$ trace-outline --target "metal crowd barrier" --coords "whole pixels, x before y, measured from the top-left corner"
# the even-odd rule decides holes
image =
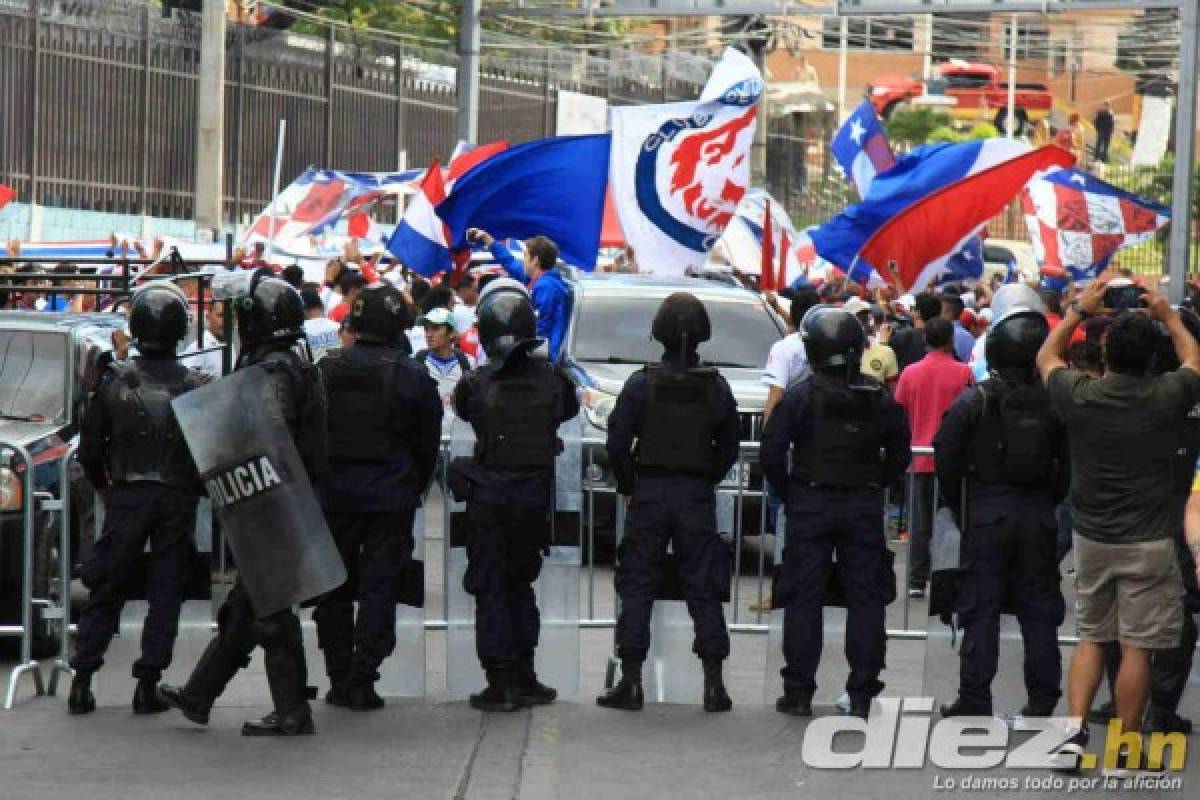
[[[35,509],[36,505],[33,477],[34,463],[27,450],[17,443],[0,442],[0,453],[10,451],[20,458],[20,471],[13,469],[21,484],[22,544],[21,625],[0,625],[0,636],[19,636],[21,640],[19,663],[11,670],[4,702],[4,709],[11,709],[14,702],[18,683],[22,675],[29,673],[33,678],[36,694],[43,695],[45,691],[40,665],[33,657],[34,622],[33,617],[34,600],[33,595]]]
[[[59,620],[60,653],[53,666],[49,694],[55,693],[61,674],[73,674],[67,659],[74,625],[70,624],[70,598],[74,555],[71,548],[70,463],[76,450],[74,444],[58,457],[61,498],[44,498],[34,491],[33,462],[25,447],[0,441],[0,452],[11,451],[21,460],[22,511],[23,515],[21,625],[0,626],[0,636],[21,636],[20,662],[12,668],[3,708],[12,708],[20,678],[30,673],[38,696],[46,693],[40,666],[33,657],[34,607],[44,605],[43,619]],[[766,634],[769,630],[762,603],[770,593],[765,541],[770,502],[764,476],[759,487],[750,486],[751,467],[758,462],[759,443],[751,441],[741,443],[737,464],[717,490],[734,501],[731,537],[735,552],[729,628],[731,633]],[[619,543],[625,527],[625,503],[595,460],[596,448],[604,446],[604,439],[583,437],[579,443],[584,453],[578,543],[588,542],[585,569],[587,582],[586,613],[580,613],[580,628],[615,628],[617,596],[611,614],[601,614],[597,606],[597,550],[596,499],[602,495],[614,496],[614,543]],[[35,514],[39,510],[61,513],[60,538],[60,606],[33,596]],[[758,502],[758,558],[751,591],[759,603],[753,621],[742,619],[742,553],[745,537],[744,524],[748,502]],[[451,439],[443,436],[441,447],[443,565],[448,564],[452,544],[451,525],[454,503],[445,485],[451,456]],[[912,561],[907,558],[905,574],[899,576],[898,599],[903,599],[902,627],[887,630],[889,640],[926,640],[929,632],[923,627],[911,628],[913,606],[906,590]],[[443,598],[440,618],[426,618],[425,630],[446,630],[450,613],[449,570],[443,569]],[[907,475],[909,522],[916,489],[915,475]],[[216,553],[220,580],[224,580],[225,552],[222,540]],[[931,482],[933,495],[929,507],[931,515],[937,511],[937,478]],[[931,447],[913,447],[913,455],[933,455]],[[1077,644],[1077,636],[1059,636],[1060,645]],[[893,541],[890,545],[898,549],[908,543]],[[885,501],[884,508],[886,531],[888,505]]]

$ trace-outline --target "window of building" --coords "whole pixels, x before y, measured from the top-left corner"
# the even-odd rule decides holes
[[[1016,56],[1018,60],[1027,60],[1044,59],[1050,49],[1049,32],[1045,25],[1035,21],[1018,20],[1017,29],[1017,49]],[[1003,28],[1003,55],[1007,59],[1011,46],[1010,39],[1012,31],[1012,24],[1005,24]]]
[[[876,18],[852,17],[847,20],[847,49],[856,50],[911,51],[914,47],[914,19],[910,17],[882,17]],[[823,21],[822,36],[822,46],[827,49],[839,49],[841,38],[841,19],[836,17],[824,17]]]

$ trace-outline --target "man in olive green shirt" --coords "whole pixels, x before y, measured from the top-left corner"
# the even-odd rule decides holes
[[[1167,301],[1151,288],[1146,292],[1147,311],[1124,311],[1110,326],[1104,342],[1105,375],[1097,379],[1066,367],[1065,353],[1073,331],[1087,317],[1106,313],[1103,293],[1111,277],[1106,273],[1088,286],[1044,344],[1036,362],[1053,404],[1067,426],[1072,468],[1070,499],[1073,514],[1077,608],[1080,642],[1073,654],[1068,682],[1069,716],[1078,721],[1078,731],[1057,751],[1064,756],[1077,755],[1087,746],[1088,732],[1084,718],[1103,676],[1103,643],[1118,640],[1122,659],[1114,691],[1116,710],[1126,731],[1140,731],[1149,690],[1151,650],[1177,646],[1183,622],[1182,583],[1172,535],[1179,521],[1170,501],[1174,458],[1183,419],[1200,398],[1200,349]],[[1155,321],[1165,325],[1182,366],[1174,372],[1151,378],[1149,368],[1160,333]]]

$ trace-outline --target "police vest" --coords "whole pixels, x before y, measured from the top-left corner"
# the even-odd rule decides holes
[[[117,367],[107,397],[112,423],[112,444],[109,454],[109,466],[113,483],[144,481],[160,483],[182,489],[193,489],[196,485],[197,477],[191,456],[170,406],[173,399],[205,383],[202,376],[176,363],[171,364],[170,375],[165,379],[154,377],[134,361]]]
[[[811,397],[813,420],[813,438],[811,446],[800,450],[798,462],[808,473],[813,485],[845,488],[878,487],[883,483],[881,448],[882,442],[880,419],[882,388],[877,384],[840,385],[828,383],[819,378],[813,379]]]
[[[328,467],[328,442],[326,400],[318,368],[291,349],[272,349],[258,361],[247,361],[245,366],[258,366],[270,374],[284,378],[281,390],[289,393],[283,407],[291,410],[295,416],[285,420],[298,451],[310,476],[322,474]]]
[[[344,353],[327,355],[318,365],[324,379],[328,407],[329,459],[336,462],[393,463],[403,452],[403,444],[396,435],[398,410],[393,398],[394,380],[398,351],[389,350],[356,363],[349,362]]]
[[[1056,424],[1047,393],[1040,383],[1015,386],[992,379],[985,381],[976,389],[983,397],[983,413],[971,436],[969,472],[977,480],[986,483],[1026,486],[1035,484],[1049,486],[1055,457],[1053,436]]]
[[[1176,452],[1174,471],[1174,488],[1176,494],[1190,494],[1196,475],[1197,461],[1200,456],[1200,404],[1196,404],[1190,411],[1181,428],[1179,445]]]
[[[637,454],[639,467],[647,469],[691,473],[710,474],[713,468],[713,395],[718,376],[716,369],[705,367],[694,368],[681,372],[667,369],[660,365],[650,365],[645,368],[647,394],[640,423]]]
[[[493,373],[479,381],[483,396],[483,436],[481,442],[481,464],[490,469],[519,470],[552,468],[556,453],[555,380],[552,372],[546,371],[539,375],[524,376],[514,375],[498,376]]]

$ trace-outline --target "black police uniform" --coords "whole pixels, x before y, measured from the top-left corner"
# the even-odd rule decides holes
[[[838,580],[847,610],[845,653],[851,669],[846,685],[854,713],[865,717],[872,698],[884,688],[878,677],[885,665],[885,608],[895,597],[895,577],[883,527],[884,487],[899,478],[911,459],[909,427],[903,409],[875,382],[857,374],[857,364],[833,370],[824,369],[789,388],[767,422],[761,445],[761,462],[767,480],[785,494],[787,529],[783,559],[773,587],[773,604],[784,609],[784,694],[779,707],[800,697],[804,707],[811,701],[823,638],[822,609],[826,602],[832,558],[836,552]]]
[[[378,667],[395,649],[396,603],[412,559],[414,516],[432,476],[439,448],[443,408],[434,383],[427,371],[399,348],[360,340],[348,349],[331,353],[319,362],[328,401],[329,451],[330,471],[320,485],[322,507],[350,576],[342,587],[321,599],[313,615],[331,684],[330,701],[355,707],[380,703],[372,691],[364,698],[363,689],[378,679]],[[353,601],[358,600],[357,620]]]
[[[1024,673],[1029,703],[1021,712],[1028,716],[1050,716],[1061,694],[1061,656],[1056,635],[1065,613],[1056,556],[1057,532],[1056,507],[1066,488],[1066,439],[1063,427],[1051,409],[1047,393],[1031,370],[1023,377],[995,376],[963,391],[949,409],[933,442],[939,489],[948,506],[957,512],[962,507],[962,479],[967,478],[966,515],[962,539],[957,606],[964,633],[960,653],[960,683],[957,703],[942,708],[946,715],[987,715],[992,713],[991,684],[997,671],[1000,615],[1008,610],[1017,615],[1025,648]]]
[[[162,688],[161,695],[184,712],[189,719],[202,724],[207,723],[210,708],[240,668],[248,666],[255,646],[263,647],[266,672],[275,711],[260,723],[247,723],[242,732],[251,735],[311,733],[313,728],[307,697],[307,672],[299,619],[290,608],[258,619],[240,575],[218,613],[218,632],[201,657],[183,689]],[[327,470],[326,401],[318,369],[290,350],[290,342],[276,342],[265,348],[248,348],[237,368],[266,370],[284,419],[308,474],[315,479]]]
[[[677,563],[681,589],[696,628],[693,650],[706,664],[719,663],[729,656],[730,643],[721,603],[731,581],[730,551],[717,533],[714,485],[723,479],[738,457],[739,425],[735,400],[728,385],[715,369],[702,367],[693,352],[684,365],[676,354],[629,377],[608,420],[607,451],[620,494],[632,495],[616,567],[615,584],[622,606],[616,629],[617,652],[629,674],[631,665],[641,665],[649,649],[652,606],[661,587],[668,544]]]
[[[85,410],[78,457],[91,484],[104,493],[105,517],[102,535],[82,573],[90,594],[79,620],[75,651],[69,662],[78,675],[87,676],[101,668],[104,654],[118,628],[132,572],[149,541],[150,555],[146,579],[147,614],[141,641],[141,657],[133,664],[133,676],[151,688],[170,664],[191,560],[199,482],[192,460],[171,409],[171,400],[208,381],[202,374],[179,364],[172,354],[145,353],[124,364],[112,366],[102,374]],[[134,702],[140,712],[158,703],[152,692]]]
[[[468,466],[471,494],[467,502],[468,532],[466,546],[468,561],[463,588],[476,600],[476,642],[478,658],[488,675],[489,688],[528,685],[534,680],[533,659],[540,632],[540,619],[532,585],[540,573],[543,548],[549,544],[549,522],[554,490],[554,462],[557,446],[557,428],[580,411],[574,388],[561,368],[517,351],[502,362],[493,361],[462,379],[452,398],[457,416],[472,425],[477,439],[473,462]]]

